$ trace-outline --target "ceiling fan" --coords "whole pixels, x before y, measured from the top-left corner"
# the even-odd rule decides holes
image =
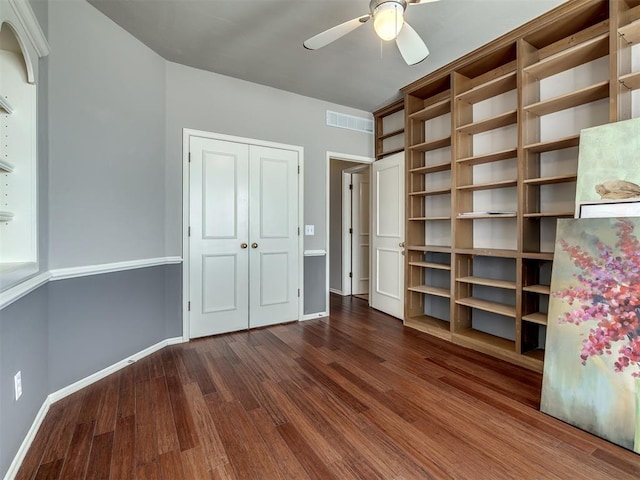
[[[373,18],[374,28],[378,36],[383,40],[388,41],[395,40],[402,56],[408,65],[413,65],[422,61],[429,55],[429,51],[424,42],[417,33],[404,19],[404,12],[407,6],[434,2],[440,0],[371,0],[369,5],[370,13],[343,23],[318,34],[310,38],[303,43],[305,48],[313,50],[323,47],[349,33]]]

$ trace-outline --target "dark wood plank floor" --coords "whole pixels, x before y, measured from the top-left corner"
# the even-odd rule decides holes
[[[52,406],[18,474],[18,479],[262,479],[582,479],[639,479],[640,456],[538,413],[541,376],[402,327],[401,322],[368,308],[363,300],[331,296],[331,318],[213,337],[166,348],[59,402]]]

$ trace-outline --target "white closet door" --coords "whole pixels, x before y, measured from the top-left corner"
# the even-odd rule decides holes
[[[400,319],[404,319],[404,164],[404,151],[373,163],[373,230],[372,234],[373,262],[373,282],[370,302],[371,306]]]
[[[251,243],[250,248],[250,307],[249,317],[250,328],[297,320],[298,314],[298,152],[290,150],[250,146],[250,197],[249,201],[250,221],[249,235]]]
[[[352,267],[352,294],[369,294],[369,288],[369,216],[369,168],[363,173],[352,173],[352,213],[351,217],[352,231],[352,255],[351,259]]]
[[[248,208],[249,188],[248,177],[249,147],[243,144],[196,137],[191,137],[190,144],[191,161],[190,166],[190,303],[190,338],[199,337],[248,328],[249,298],[249,286],[248,281],[249,261]]]

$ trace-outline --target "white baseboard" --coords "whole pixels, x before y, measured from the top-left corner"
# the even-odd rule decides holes
[[[167,346],[185,342],[182,337],[172,337],[164,340],[124,359],[120,361],[70,385],[48,395],[45,399],[29,430],[13,460],[3,480],[13,480],[18,472],[26,454],[32,443],[51,405],[56,402],[74,393],[143,358]]]
[[[324,318],[329,316],[327,312],[316,312],[318,313],[307,314],[302,317],[301,321],[313,320],[315,319]]]
[[[347,295],[340,290],[333,288],[329,288],[329,292],[332,293],[342,296],[346,296]]]

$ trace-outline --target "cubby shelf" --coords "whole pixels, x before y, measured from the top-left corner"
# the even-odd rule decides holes
[[[528,292],[550,295],[550,285],[545,285],[537,284],[535,285],[523,286],[522,290]]]
[[[436,164],[413,168],[408,171],[413,174],[427,174],[434,173],[442,171],[451,170],[451,162],[444,162]]]
[[[579,145],[579,134],[552,140],[539,142],[524,146],[526,147],[523,148],[531,153],[542,153],[576,147]]]
[[[483,350],[487,348],[491,350],[496,348],[508,352],[513,352],[515,349],[515,342],[511,340],[493,335],[474,329],[464,329],[455,333],[454,336],[462,341],[463,344],[468,343],[475,344]]]
[[[429,252],[438,253],[451,253],[451,248],[446,246],[432,245],[424,245],[426,246],[418,245],[411,245],[404,248],[409,251]]]
[[[561,212],[535,212],[525,213],[522,215],[526,218],[553,218],[557,217],[558,218],[570,218],[574,216],[574,211],[563,211]]]
[[[504,258],[517,258],[519,253],[515,250],[495,249],[486,249],[464,248],[456,248],[455,253],[459,254],[463,254],[481,256],[495,257]]]
[[[547,57],[534,64],[524,68],[523,72],[538,79],[543,79],[597,59],[607,55],[609,50],[609,35],[608,32],[587,41],[566,49]],[[566,41],[562,39],[561,43],[563,46]]]
[[[413,286],[408,288],[409,291],[432,295],[446,298],[450,298],[451,294],[450,295],[450,290],[443,288],[436,287],[424,285],[419,286]]]
[[[479,285],[492,287],[512,290],[516,290],[516,282],[500,280],[471,276],[462,277],[456,278],[456,281],[463,283],[466,283],[474,285]]]
[[[424,217],[411,217],[407,219],[410,221],[442,221],[451,220],[451,216],[426,216]]]
[[[640,21],[635,21],[619,28],[618,31],[619,36],[626,42],[630,44],[637,44],[640,40]]]
[[[428,315],[418,315],[416,316],[411,316],[406,318],[404,322],[406,326],[420,330],[427,331],[432,334],[441,338],[450,339],[449,329],[450,331],[450,323],[444,320]]]
[[[568,174],[566,175],[561,175],[546,177],[539,177],[535,178],[527,179],[523,181],[524,184],[533,186],[563,183],[574,182],[577,180],[577,174]]]
[[[473,104],[515,89],[517,85],[517,76],[515,71],[513,71],[476,86],[468,90],[457,95],[456,100]]]
[[[426,141],[422,143],[409,147],[410,150],[422,152],[426,152],[440,149],[446,147],[451,146],[451,136],[446,136],[448,137],[444,137],[432,140]]]
[[[516,318],[516,308],[513,306],[472,297],[468,297],[466,298],[461,298],[456,300],[457,304],[489,312],[508,317]]]
[[[8,100],[4,96],[0,95],[0,110],[2,110],[7,114],[12,114],[13,112],[13,108]]]
[[[5,160],[0,159],[0,171],[3,171],[9,173],[13,171],[15,167],[12,163]]]
[[[425,107],[423,109],[413,113],[408,116],[409,119],[419,121],[426,121],[446,114],[451,111],[450,100],[447,93],[447,98]]]
[[[517,215],[516,212],[502,213],[478,212],[464,212],[459,214],[456,218],[460,220],[469,220],[486,219],[509,218],[516,218]]]
[[[541,325],[547,325],[548,317],[546,313],[538,312],[537,312],[525,315],[522,316],[522,320],[532,323],[538,324]]]
[[[383,134],[378,138],[381,140],[383,140],[400,135],[404,133],[404,129],[402,128],[403,129],[398,129],[385,134]]]
[[[508,149],[495,152],[458,159],[456,163],[460,165],[477,165],[511,159],[517,157],[517,148],[512,148]]]
[[[603,81],[576,91],[532,104],[524,107],[527,112],[540,116],[542,116],[599,100],[607,98],[609,94],[609,81]]]
[[[460,134],[476,134],[504,127],[510,125],[515,124],[517,120],[517,110],[512,110],[483,120],[467,124],[457,128],[457,132]]]
[[[448,271],[451,270],[451,266],[448,264],[444,264],[431,262],[417,261],[409,261],[408,264],[412,266],[429,269],[446,270]]]
[[[635,90],[640,89],[640,71],[636,72],[630,73],[629,74],[623,75],[619,78],[619,82],[623,84],[623,86],[630,90]]]
[[[492,189],[504,188],[515,187],[517,184],[517,179],[512,179],[514,180],[508,179],[510,180],[505,180],[483,183],[480,184],[462,185],[455,188],[459,191],[476,191]]]
[[[423,197],[441,195],[447,194],[451,193],[451,188],[442,188],[444,189],[429,190],[414,192],[410,192],[409,195],[412,196],[419,197]]]

